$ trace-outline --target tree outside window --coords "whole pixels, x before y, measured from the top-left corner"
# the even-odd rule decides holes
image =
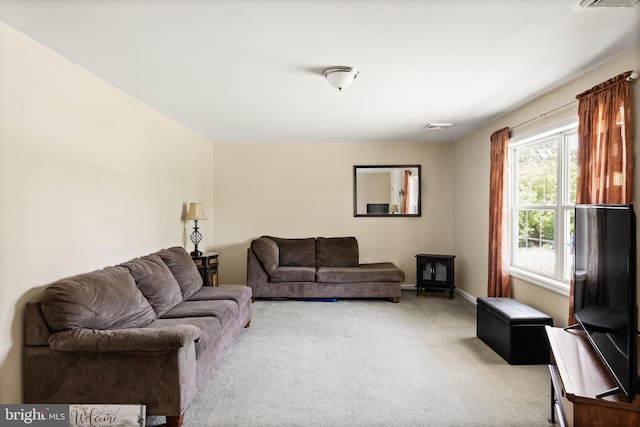
[[[577,170],[577,147],[576,124],[562,128],[512,144],[510,159],[511,163],[511,192],[512,208],[511,212],[512,234],[512,266],[532,275],[556,279],[568,284],[572,262],[573,208],[575,201]]]

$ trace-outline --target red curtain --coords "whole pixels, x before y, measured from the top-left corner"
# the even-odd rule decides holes
[[[508,272],[508,251],[504,250],[503,245],[507,237],[506,221],[508,217],[504,211],[506,207],[507,169],[509,134],[509,128],[507,127],[494,132],[490,137],[491,144],[490,187],[489,214],[489,274],[487,296],[492,297],[510,297],[511,293],[510,282],[510,276]]]
[[[626,80],[632,71],[628,71],[596,86],[576,97],[579,101],[578,110],[578,173],[576,203],[621,204],[632,203],[634,163],[633,156],[633,97],[631,91],[631,82]],[[570,289],[569,324],[575,323],[573,302],[575,284],[572,279]]]

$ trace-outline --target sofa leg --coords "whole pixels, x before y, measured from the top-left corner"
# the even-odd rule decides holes
[[[252,296],[251,298],[251,302],[254,303],[255,303],[255,297]]]
[[[245,328],[249,328],[251,323],[251,319],[249,319],[249,320],[244,327]]]
[[[182,414],[178,416],[166,416],[166,426],[169,427],[180,427],[182,426],[184,414]]]
[[[399,303],[400,298],[398,297],[394,297],[393,299],[392,297],[392,302],[395,303]]]

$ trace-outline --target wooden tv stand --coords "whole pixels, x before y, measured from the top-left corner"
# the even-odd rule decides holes
[[[549,366],[551,377],[551,423],[558,422],[561,426],[588,427],[640,426],[640,396],[636,397],[633,403],[629,403],[623,394],[619,393],[600,398],[594,397],[604,391],[614,388],[617,384],[591,346],[582,330],[576,328],[568,330],[546,326],[545,328],[549,341],[552,354],[552,360]]]

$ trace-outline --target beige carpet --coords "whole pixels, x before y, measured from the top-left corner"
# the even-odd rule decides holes
[[[367,426],[548,426],[550,384],[546,365],[511,366],[476,337],[475,306],[459,296],[450,301],[444,294],[415,295],[414,291],[404,290],[399,304],[376,300],[341,300],[337,302],[277,301],[255,301],[251,326],[239,337],[185,414],[185,426],[263,427],[268,426]]]

